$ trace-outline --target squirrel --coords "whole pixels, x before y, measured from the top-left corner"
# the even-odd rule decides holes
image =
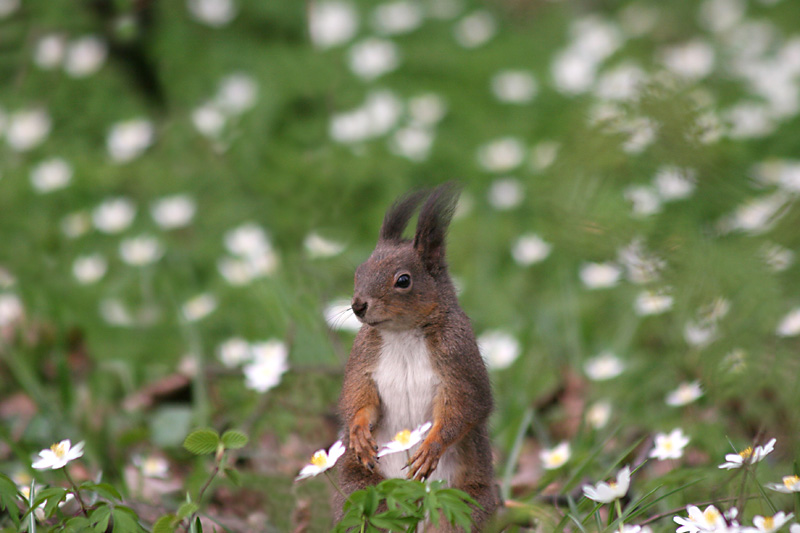
[[[346,451],[339,467],[339,481],[345,495],[388,478],[412,478],[418,480],[445,480],[450,486],[463,490],[480,504],[471,512],[475,529],[480,530],[497,506],[491,451],[487,423],[493,404],[490,381],[468,317],[460,307],[445,259],[445,236],[460,192],[450,183],[432,190],[412,192],[396,201],[384,217],[376,247],[369,258],[356,269],[352,310],[362,324],[346,365],[339,405]],[[378,445],[391,441],[398,432],[413,429],[430,421],[432,426],[422,442],[410,451],[410,462],[401,452],[377,458]],[[422,201],[414,239],[403,239],[403,232]],[[344,496],[335,495],[334,510],[337,520],[341,518]],[[440,531],[457,531],[448,526],[440,525]]]

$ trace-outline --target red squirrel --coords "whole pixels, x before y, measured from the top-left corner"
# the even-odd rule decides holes
[[[368,259],[356,269],[352,309],[362,324],[346,365],[339,407],[347,450],[339,467],[339,483],[346,494],[389,478],[405,477],[420,480],[444,480],[451,486],[465,491],[481,505],[471,514],[478,531],[497,506],[491,451],[487,423],[493,403],[489,378],[468,317],[460,307],[445,259],[445,237],[458,197],[458,190],[448,183],[429,192],[417,191],[400,198],[385,214],[376,248]],[[377,458],[378,445],[391,441],[398,432],[416,428],[429,421],[433,424],[422,442],[410,451],[410,462],[402,452]],[[405,239],[402,234],[416,210],[423,201],[413,239]],[[341,517],[344,498],[337,495],[334,505],[337,518]],[[439,531],[453,531],[442,525]]]

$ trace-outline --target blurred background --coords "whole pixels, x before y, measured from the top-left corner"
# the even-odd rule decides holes
[[[291,483],[312,452],[337,439],[336,404],[345,360],[357,328],[347,310],[355,268],[373,249],[384,210],[402,192],[457,179],[464,189],[449,239],[449,264],[491,370],[497,405],[491,424],[503,496],[532,502],[544,490],[568,492],[587,479],[598,479],[633,444],[627,463],[647,453],[651,434],[680,427],[692,439],[682,459],[647,463],[638,490],[700,482],[662,502],[659,511],[726,494],[727,472],[716,468],[725,454],[777,437],[766,473],[771,482],[789,474],[799,446],[800,282],[797,263],[800,180],[800,4],[791,0],[615,1],[462,0],[316,1],[199,0],[0,0],[0,459],[0,470],[30,476],[30,454],[63,438],[86,441],[85,477],[102,476],[127,488],[126,497],[157,510],[177,503],[204,478],[187,476],[194,460],[179,447],[191,427],[244,428],[252,443],[239,457],[243,487],[221,481],[210,506],[219,519],[252,531],[327,530],[330,515],[325,480]],[[572,457],[559,470],[543,470],[538,451],[570,441]],[[140,467],[147,460],[159,462],[158,476]],[[673,531],[669,518],[653,525]]]

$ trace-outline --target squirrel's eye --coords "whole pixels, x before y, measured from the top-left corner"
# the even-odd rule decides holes
[[[407,274],[402,274],[396,279],[395,283],[395,287],[399,288],[404,289],[408,288],[411,284],[411,277]]]

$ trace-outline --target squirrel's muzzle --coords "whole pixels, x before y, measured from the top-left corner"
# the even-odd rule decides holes
[[[362,300],[358,298],[354,298],[351,305],[353,311],[358,318],[363,318],[366,312],[368,306],[367,302]]]

